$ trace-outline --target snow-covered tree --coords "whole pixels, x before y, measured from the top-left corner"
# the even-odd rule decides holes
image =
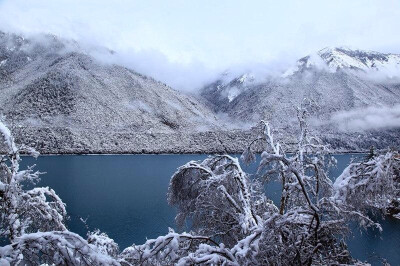
[[[0,120],[0,134],[3,138],[7,153],[0,156],[0,237],[3,242],[10,242],[5,246],[0,248],[0,265],[38,265],[44,263],[56,265],[119,265],[114,257],[118,255],[118,248],[114,241],[96,231],[88,235],[88,241],[78,235],[67,230],[64,222],[67,215],[65,205],[54,191],[47,187],[35,187],[31,189],[24,189],[29,183],[36,184],[39,180],[39,172],[33,170],[33,167],[29,167],[25,170],[20,170],[19,164],[21,151],[36,157],[39,154],[29,147],[17,147],[8,128]]]
[[[8,153],[0,156],[0,225],[1,223],[0,236],[7,239],[11,242],[18,237],[26,233],[41,231],[61,230],[65,230],[64,220],[66,216],[65,205],[53,190],[47,187],[37,187],[28,190],[24,189],[24,185],[28,185],[28,182],[35,183],[39,181],[39,172],[35,172],[31,166],[26,170],[19,170],[20,152],[28,153],[36,157],[39,154],[32,149],[24,147],[17,147],[10,132],[6,126],[0,122],[0,132],[3,138]]]
[[[347,224],[348,220],[356,220],[363,226],[378,226],[364,213],[337,199],[335,190],[327,172],[335,163],[328,146],[324,145],[319,138],[311,135],[307,122],[308,111],[310,106],[305,102],[298,110],[298,117],[300,132],[295,152],[291,154],[285,152],[285,145],[276,141],[267,122],[262,121],[263,136],[252,142],[263,140],[266,144],[265,150],[262,154],[257,176],[250,179],[241,169],[237,159],[227,155],[210,157],[202,162],[191,162],[179,168],[171,179],[168,196],[169,203],[178,208],[177,223],[183,225],[185,220],[190,224],[194,234],[200,234],[211,238],[219,244],[204,243],[195,251],[179,261],[191,264],[199,263],[237,265],[288,265],[354,263],[343,240],[348,229]],[[277,207],[266,198],[264,188],[270,182],[280,182],[282,186],[281,198]],[[241,157],[244,162],[250,163],[256,159],[250,146]]]
[[[400,154],[396,151],[389,151],[383,154],[372,154],[362,161],[351,163],[336,180],[334,184],[335,193],[334,197],[339,201],[350,206],[354,206],[356,210],[374,211],[378,210],[386,214],[388,210],[392,214],[398,214],[400,211],[399,205],[400,199]]]
[[[252,228],[257,227],[262,221],[264,216],[268,216],[277,211],[272,202],[266,198],[261,183],[256,180],[250,180],[247,174],[242,171],[238,159],[232,157],[228,155],[220,155],[207,158],[202,162],[190,162],[178,169],[171,179],[169,188],[168,197],[169,204],[176,206],[178,210],[176,221],[178,225],[183,226],[186,220],[189,222],[192,230],[201,235],[206,235],[214,238],[228,246],[232,246],[245,236],[251,232]]]
[[[294,153],[286,153],[287,146],[276,141],[269,124],[261,121],[262,136],[253,141],[240,158],[246,163],[252,163],[256,158],[251,146],[261,139],[266,143],[256,176],[249,176],[242,169],[238,159],[228,155],[211,156],[200,162],[192,161],[180,167],[171,179],[168,191],[168,202],[177,208],[176,222],[181,228],[190,227],[190,233],[178,233],[171,229],[167,235],[145,241],[142,245],[133,245],[120,252],[117,244],[105,234],[97,230],[88,233],[87,239],[67,230],[64,223],[66,215],[65,205],[52,189],[36,187],[27,190],[24,185],[29,182],[36,184],[40,175],[30,167],[26,170],[19,170],[20,152],[38,155],[34,150],[16,145],[9,130],[0,121],[0,130],[8,153],[0,156],[0,237],[10,243],[0,248],[0,264],[23,265],[29,264],[82,265],[315,265],[361,264],[351,257],[344,242],[350,220],[356,221],[363,227],[374,226],[381,228],[366,215],[371,208],[387,211],[399,200],[400,159],[398,152],[392,151],[382,155],[374,154],[364,161],[350,164],[334,182],[328,177],[328,169],[335,164],[329,148],[310,132],[307,123],[309,105],[303,104],[298,110],[299,134]],[[281,197],[277,205],[267,198],[265,187],[271,182],[279,182],[281,186]]]
[[[78,235],[66,230],[64,231],[53,231],[24,234],[19,237],[15,238],[11,244],[0,248],[0,265],[40,265],[42,264],[55,265],[121,265],[116,259],[104,253],[104,250],[93,244],[89,244],[85,239]]]

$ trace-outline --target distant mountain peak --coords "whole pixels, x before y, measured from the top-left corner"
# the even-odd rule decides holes
[[[295,66],[287,70],[283,75],[283,77],[287,77],[299,72],[302,72],[308,69],[323,69],[331,72],[335,72],[338,70],[353,70],[366,72],[368,73],[372,71],[375,73],[378,72],[385,75],[390,78],[396,77],[400,77],[400,55],[383,53],[373,51],[369,51],[347,48],[349,47],[327,47],[315,53],[302,58],[298,60]]]

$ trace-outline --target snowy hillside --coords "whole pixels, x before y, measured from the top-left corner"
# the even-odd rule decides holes
[[[204,150],[217,151],[225,151],[223,136],[219,137],[218,132],[222,125],[211,110],[193,97],[186,95],[171,88],[162,83],[123,67],[101,63],[83,51],[76,43],[59,39],[53,36],[44,36],[33,40],[10,34],[0,33],[0,114],[4,115],[6,121],[20,139],[44,152],[56,153],[95,152],[99,153],[146,152],[199,152]]]

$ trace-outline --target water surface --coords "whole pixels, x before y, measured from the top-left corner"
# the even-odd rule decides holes
[[[67,205],[67,210],[70,217],[68,224],[70,230],[84,236],[88,230],[98,229],[105,232],[119,244],[122,249],[134,243],[141,244],[148,238],[153,238],[168,233],[168,227],[175,228],[174,221],[175,211],[167,204],[166,195],[170,178],[177,168],[191,160],[202,160],[208,155],[92,155],[88,156],[70,155],[60,156],[41,156],[36,160],[24,156],[22,166],[36,164],[38,170],[45,172],[39,185],[52,187]],[[375,265],[380,265],[380,257],[387,258],[392,265],[399,265],[400,259],[400,220],[388,219],[382,221],[384,230],[382,234],[376,230],[360,231],[352,226],[353,233],[350,237],[348,243],[353,256],[362,260],[366,260]],[[337,168],[332,171],[331,176],[338,176],[354,155],[345,154],[335,156],[338,161]],[[279,200],[279,186],[272,184],[267,186],[267,195],[274,200]],[[256,163],[243,169],[249,173],[255,173]]]

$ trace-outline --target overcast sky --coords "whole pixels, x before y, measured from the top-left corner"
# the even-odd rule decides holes
[[[162,80],[175,87],[187,89],[205,82],[218,72],[233,66],[240,67],[253,65],[282,66],[303,56],[327,46],[346,46],[363,49],[400,53],[400,0],[336,0],[332,1],[316,0],[270,0],[249,1],[221,0],[167,0],[122,1],[88,0],[0,0],[0,30],[27,34],[42,33],[51,33],[67,38],[72,38],[86,45],[102,45],[119,52],[121,63]]]

